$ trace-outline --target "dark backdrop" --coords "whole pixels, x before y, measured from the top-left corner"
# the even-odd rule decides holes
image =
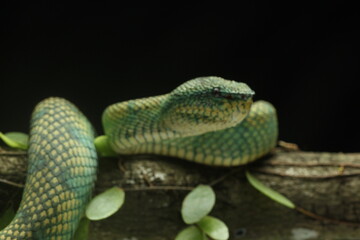
[[[31,110],[37,102],[48,96],[61,96],[73,101],[88,116],[101,133],[100,115],[106,106],[117,101],[166,93],[185,81],[198,76],[214,75],[248,83],[256,92],[256,99],[265,99],[272,102],[278,109],[281,139],[297,143],[305,150],[359,151],[358,87],[354,84],[359,80],[358,69],[359,60],[354,48],[360,43],[355,37],[359,30],[355,7],[328,2],[324,5],[275,5],[266,2],[258,3],[239,1],[239,6],[209,6],[203,2],[188,7],[150,8],[126,8],[121,5],[92,2],[68,5],[57,3],[7,5],[0,8],[1,23],[0,68],[0,131],[27,131]]]

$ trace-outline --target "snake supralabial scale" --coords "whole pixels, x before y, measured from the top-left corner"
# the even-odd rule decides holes
[[[217,77],[201,77],[184,83],[170,93],[159,96],[127,101],[109,106],[103,113],[103,128],[113,150],[120,154],[137,154],[141,153],[158,154],[177,157],[204,164],[222,166],[231,166],[244,164],[253,161],[269,152],[276,144],[278,133],[276,110],[270,103],[263,101],[252,102],[253,91],[245,84],[227,80]],[[96,176],[97,158],[93,140],[93,133],[91,125],[75,106],[66,100],[59,98],[49,98],[38,104],[34,111],[31,124],[28,173],[22,200],[18,211],[14,219],[0,234],[0,240],[70,240],[73,235],[90,197]]]
[[[93,141],[93,132],[90,124],[74,105],[61,98],[49,98],[38,104],[33,113],[31,125],[30,140],[28,154],[28,169],[25,187],[21,203],[14,219],[0,234],[0,240],[62,240],[71,239],[84,212],[86,204],[91,196],[92,189],[96,178],[97,156]]]

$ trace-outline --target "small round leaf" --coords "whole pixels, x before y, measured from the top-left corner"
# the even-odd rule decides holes
[[[108,142],[108,137],[104,135],[102,135],[97,137],[96,137],[94,141],[94,146],[95,144],[96,149],[100,156],[107,157],[112,157],[117,155],[115,151],[111,148]]]
[[[197,222],[209,213],[212,209],[215,203],[215,194],[211,187],[206,185],[199,185],[188,194],[185,198],[182,204],[181,214],[183,219],[185,223],[190,224]]]
[[[218,219],[214,217],[208,216],[206,216],[200,220],[197,224],[211,239],[218,240],[227,240],[229,237],[229,232],[228,228],[225,223]]]
[[[125,195],[124,191],[120,188],[116,187],[113,187],[98,195],[92,199],[87,207],[86,212],[86,217],[90,219],[91,220],[100,220],[108,217],[118,211],[123,204],[125,199]]]
[[[266,186],[256,178],[247,171],[246,172],[246,177],[252,186],[259,191],[268,197],[277,202],[289,208],[294,209],[296,205],[283,195],[270,188]]]
[[[0,139],[1,139],[10,147],[25,150],[28,148],[28,142],[29,138],[28,134],[27,134],[20,132],[9,132],[5,134],[4,134],[0,132]]]
[[[178,234],[175,239],[176,240],[206,240],[206,238],[203,232],[202,232],[195,226],[190,226],[186,228],[179,233]]]

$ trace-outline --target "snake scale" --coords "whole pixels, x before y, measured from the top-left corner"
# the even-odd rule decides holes
[[[103,113],[103,127],[110,147],[118,154],[157,154],[176,157],[204,164],[220,166],[233,166],[249,163],[268,153],[276,144],[278,132],[276,110],[269,102],[259,101],[252,104],[253,91],[244,83],[226,80],[219,77],[200,77],[184,83],[168,94],[152,97],[126,101],[109,106]],[[44,100],[36,106],[32,116],[28,154],[28,173],[21,203],[14,219],[4,230],[0,231],[0,240],[26,239],[31,240],[64,240],[71,239],[84,212],[96,179],[97,155],[94,143],[94,133],[91,125],[82,113],[71,103],[65,99],[52,97]]]

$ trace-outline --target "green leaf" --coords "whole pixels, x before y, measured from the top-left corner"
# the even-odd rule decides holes
[[[1,139],[10,147],[25,150],[28,148],[28,143],[29,137],[27,134],[19,132],[11,132],[4,134],[0,132],[0,139]]]
[[[195,226],[190,226],[186,228],[179,233],[178,234],[175,238],[175,240],[205,240],[207,239],[205,235],[200,229]]]
[[[6,209],[0,216],[0,231],[6,227],[12,220],[14,218],[15,214],[13,207],[10,207]]]
[[[79,223],[78,227],[74,235],[73,240],[87,240],[89,235],[89,230],[90,220],[88,218],[84,217],[83,217]]]
[[[209,213],[212,209],[215,203],[215,194],[211,187],[206,185],[199,185],[186,196],[182,204],[181,214],[183,219],[185,223],[190,224],[197,222]]]
[[[206,216],[200,220],[197,224],[208,236],[215,240],[228,240],[229,238],[229,232],[228,228],[225,223],[218,219],[214,217],[208,216]]]
[[[116,187],[113,187],[98,195],[92,199],[87,207],[86,212],[86,217],[87,217],[91,220],[100,220],[108,217],[112,215],[120,209],[120,208],[123,204],[125,199],[125,195],[124,191],[120,188]]]
[[[117,155],[115,151],[111,148],[108,142],[108,137],[104,135],[95,137],[94,144],[96,148],[96,149],[100,156],[107,157],[112,157]]]
[[[295,204],[293,203],[287,198],[283,195],[266,186],[252,175],[251,175],[249,171],[246,171],[246,176],[251,185],[259,191],[268,197],[281,204],[289,208],[293,209],[295,208]]]

